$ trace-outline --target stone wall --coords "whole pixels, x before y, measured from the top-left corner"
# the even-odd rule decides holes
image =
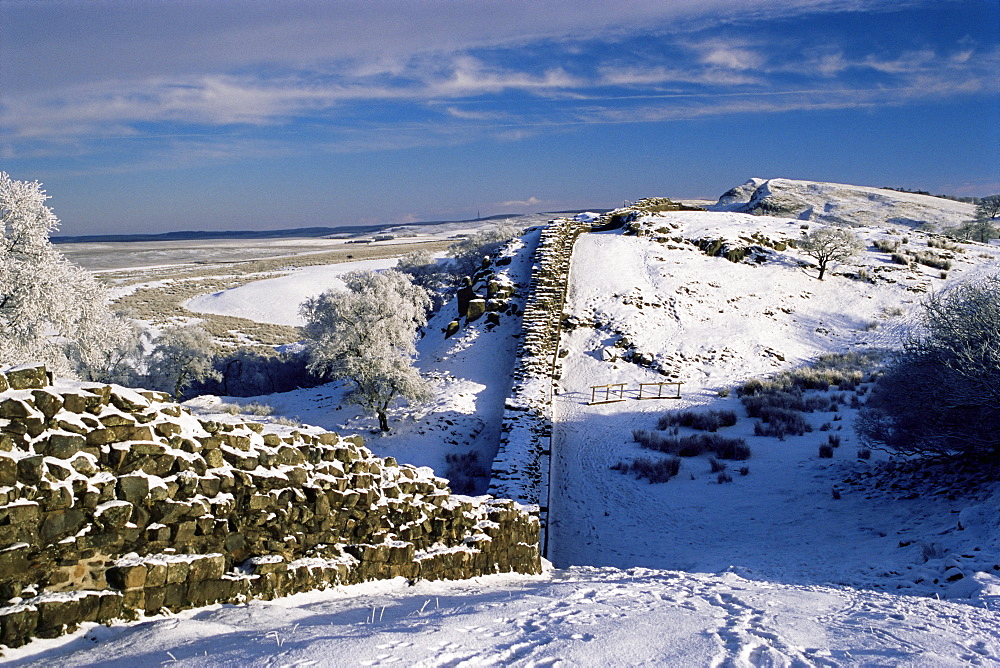
[[[432,471],[373,456],[360,439],[312,429],[271,431],[261,423],[203,421],[159,393],[95,384],[60,382],[53,386],[43,367],[29,366],[0,372],[0,602],[0,644],[18,647],[34,635],[52,637],[87,621],[101,622],[213,603],[275,597],[325,586],[401,576],[412,579],[464,578],[498,572],[540,573],[539,521],[535,512],[512,501],[454,495]]]
[[[500,447],[492,467],[490,493],[524,503],[539,505],[543,529],[546,521],[548,506],[548,463],[552,430],[551,407],[553,380],[558,377],[558,351],[561,329],[562,313],[573,245],[580,234],[592,228],[592,222],[570,219],[557,219],[549,223],[542,231],[534,256],[534,264],[523,315],[523,337],[520,342],[511,393],[505,404]]]

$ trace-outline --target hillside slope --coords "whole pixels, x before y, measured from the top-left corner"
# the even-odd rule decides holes
[[[735,187],[723,194],[715,205],[708,207],[713,211],[728,211],[785,217],[808,221],[855,226],[873,225],[917,228],[937,231],[969,221],[974,215],[974,205],[931,196],[870,187],[775,178],[771,179],[752,178],[745,183]]]
[[[734,571],[761,580],[802,584],[830,584],[962,598],[1000,590],[1000,521],[990,511],[1000,500],[997,484],[963,494],[942,494],[943,480],[891,489],[878,472],[885,455],[857,460],[860,446],[849,425],[869,386],[826,394],[827,407],[803,416],[813,431],[781,438],[755,434],[756,426],[734,395],[718,396],[739,381],[799,366],[826,354],[895,347],[927,294],[999,269],[1000,249],[974,244],[948,250],[951,269],[946,272],[916,263],[902,267],[870,242],[893,243],[916,254],[942,251],[927,247],[928,235],[910,230],[906,239],[883,228],[861,227],[856,231],[870,243],[862,258],[819,281],[809,257],[787,244],[801,233],[799,220],[726,212],[679,212],[646,215],[627,230],[588,234],[579,239],[573,258],[561,378],[556,414],[549,556],[557,566],[577,565],[666,568],[700,572]],[[664,456],[633,443],[632,429],[655,430],[658,416],[670,409],[733,410],[738,424],[720,429],[719,435],[745,439],[753,454],[748,461],[727,462],[734,482],[720,485],[707,456],[682,458],[679,476],[656,486],[610,469],[616,464]],[[638,402],[638,382],[682,381],[682,399]],[[623,402],[590,405],[593,386],[624,382]],[[818,447],[834,435],[841,444],[833,459],[818,458]],[[702,249],[742,256],[741,263],[706,254]]]

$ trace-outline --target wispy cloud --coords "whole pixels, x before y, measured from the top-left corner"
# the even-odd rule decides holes
[[[620,17],[597,1],[571,12],[564,4],[501,3],[516,19],[499,19],[499,3],[477,3],[478,11],[430,0],[420,13],[409,3],[390,4],[401,13],[390,24],[354,3],[340,4],[339,24],[318,5],[314,23],[299,17],[275,19],[267,45],[260,42],[267,9],[226,27],[220,40],[231,45],[236,38],[261,46],[261,52],[221,53],[218,40],[204,34],[219,62],[199,61],[168,75],[128,64],[102,77],[92,71],[71,84],[15,86],[0,97],[0,149],[5,157],[98,151],[105,140],[131,140],[139,152],[201,151],[205,160],[236,159],[260,144],[269,154],[281,144],[295,151],[305,143],[320,150],[357,151],[454,144],[486,138],[517,142],[564,126],[605,123],[653,123],[736,114],[888,106],[996,92],[1000,49],[965,39],[946,47],[863,50],[829,36],[819,46],[807,37],[794,40],[732,35],[728,26],[783,8],[783,18],[811,12],[878,10],[899,4],[861,0],[780,0],[743,3],[742,13],[721,0],[624,5]],[[382,50],[366,48],[348,29],[366,20],[385,28]],[[449,34],[468,24],[468,35],[459,40],[430,25],[427,9],[431,4],[451,13],[456,22]],[[357,50],[319,48],[334,35],[349,41]],[[711,20],[715,11],[715,29],[681,33],[675,25],[697,26]],[[184,39],[174,49],[183,63],[193,43]],[[493,37],[477,21],[496,22]],[[624,33],[626,17],[638,21]],[[300,133],[309,133],[312,141],[300,143]],[[417,40],[418,27],[430,31]],[[152,59],[163,56],[151,47]]]
[[[498,207],[517,207],[515,208],[534,207],[540,205],[543,201],[535,196],[531,196],[525,200],[511,200],[498,203]]]

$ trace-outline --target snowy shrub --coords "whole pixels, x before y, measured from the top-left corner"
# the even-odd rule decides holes
[[[997,371],[1000,367],[1000,275],[994,275],[959,285],[944,293],[931,296],[924,305],[920,328],[915,330],[872,389],[866,405],[860,411],[855,427],[866,443],[902,454],[948,456],[961,455],[1000,461],[1000,382]]]
[[[726,387],[719,389],[717,395],[721,398],[727,398],[730,394],[730,388]]]
[[[841,435],[828,434],[828,443],[831,447],[835,448],[839,448],[841,444]]]
[[[674,457],[652,459],[644,457],[639,457],[630,463],[620,462],[612,466],[612,470],[616,470],[625,473],[631,473],[638,478],[645,478],[651,483],[664,483],[678,474],[681,462],[680,458]]]
[[[283,416],[274,417],[270,422],[273,424],[285,426],[296,427],[302,426],[301,420],[296,416],[291,417]]]
[[[743,460],[747,459],[751,456],[751,452],[744,439],[723,437],[717,434],[698,434],[682,437],[670,437],[654,432],[641,432],[641,438],[636,440],[642,447],[683,457],[693,457],[708,452],[713,452],[717,456],[724,459]]]
[[[899,249],[899,242],[892,240],[881,240],[875,239],[872,243],[875,249],[881,252],[888,253],[893,253]]]
[[[746,476],[750,474],[750,470],[748,466],[743,466],[738,469],[738,473],[742,476]]]
[[[447,465],[445,476],[449,481],[452,491],[459,494],[475,494],[477,490],[486,480],[489,474],[485,467],[480,463],[478,453],[474,451],[462,454],[448,453],[445,458]]]
[[[829,444],[823,444],[819,446],[819,458],[832,458],[834,450],[833,446]]]
[[[448,292],[458,284],[453,273],[447,265],[437,261],[433,254],[426,250],[416,250],[399,258],[396,269],[401,272],[410,276],[413,283],[427,290],[432,300],[432,311],[439,308],[446,302]]]
[[[751,457],[751,450],[744,439],[725,439],[720,442],[715,443],[713,449],[720,458],[739,461],[745,460]]]
[[[693,411],[687,410],[685,411],[669,412],[658,418],[657,429],[664,430],[676,425],[703,431],[715,432],[721,427],[732,426],[737,423],[737,414],[731,410],[721,410]]]
[[[870,459],[872,453],[871,449],[867,448],[860,448],[857,452],[857,458],[859,459],[866,460]]]
[[[937,269],[942,270],[951,270],[951,261],[928,252],[916,252],[911,255],[917,263]]]
[[[731,475],[728,471],[719,471],[717,476],[717,480],[718,484],[732,483],[733,479]]]
[[[727,466],[724,462],[720,461],[714,457],[709,458],[710,469],[712,473],[717,473],[726,470]]]
[[[781,408],[769,408],[761,412],[762,421],[755,423],[754,433],[758,436],[778,437],[781,441],[789,434],[800,436],[807,432],[812,432],[812,428],[804,418],[800,412]]]
[[[910,259],[907,255],[900,253],[894,253],[890,256],[893,263],[898,264],[909,267],[910,263]]]

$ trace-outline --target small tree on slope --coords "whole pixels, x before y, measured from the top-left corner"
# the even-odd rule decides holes
[[[956,455],[960,454],[1000,460],[1000,274],[984,280],[960,285],[943,294],[932,296],[924,306],[922,333],[908,341],[873,389],[866,405],[860,412],[856,425],[857,432],[870,444],[904,454]]]
[[[18,364],[28,362],[44,362],[55,374],[78,375],[90,380],[104,380],[126,351],[135,346],[137,339],[130,324],[109,310],[107,290],[89,273],[68,261],[52,245],[48,235],[57,228],[58,220],[45,203],[47,197],[39,182],[13,181],[7,173],[0,172],[0,364]]]
[[[804,232],[798,243],[798,247],[816,260],[819,266],[818,280],[822,280],[829,264],[833,262],[837,263],[844,262],[860,254],[865,248],[864,242],[853,232],[845,228],[825,227],[808,233]]]
[[[209,379],[221,380],[221,375],[214,367],[214,344],[211,334],[201,326],[191,325],[167,327],[156,340],[149,364],[149,382],[153,387],[171,393],[174,401],[181,401],[185,390],[195,383]]]
[[[305,332],[311,339],[309,371],[349,382],[353,385],[346,399],[378,417],[380,431],[389,431],[387,411],[393,401],[400,398],[421,402],[429,397],[429,391],[413,365],[417,329],[426,323],[426,313],[430,303],[427,292],[397,270],[379,272],[355,272],[342,276],[348,291],[328,291],[303,303],[300,311],[306,320]]]

